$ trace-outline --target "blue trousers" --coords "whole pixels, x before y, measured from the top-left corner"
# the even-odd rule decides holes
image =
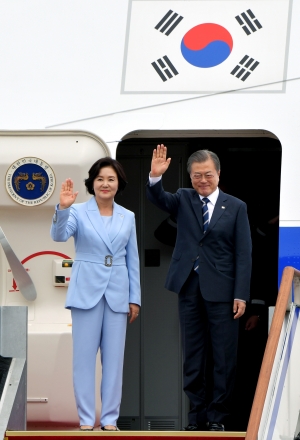
[[[73,354],[73,378],[75,397],[78,413],[80,421],[80,425],[87,425],[94,426],[95,420],[95,373],[96,357],[99,347],[100,349],[102,367],[101,396],[102,405],[100,422],[101,426],[110,425],[116,426],[121,402],[123,367],[125,341],[127,321],[127,314],[113,312],[108,305],[104,296],[103,296],[97,305],[91,309],[84,310],[76,308],[71,308],[72,320]]]
[[[183,371],[183,380],[184,390],[190,400],[191,406],[189,413],[189,423],[194,425],[203,423],[207,421],[224,423],[230,412],[230,404],[234,385],[237,357],[239,320],[233,320],[233,302],[216,302],[206,301],[201,294],[198,275],[193,269],[179,295],[179,315],[180,319],[184,362]],[[207,392],[205,380],[206,360],[209,338],[211,343],[214,364],[213,377],[213,389],[210,403],[205,401]]]

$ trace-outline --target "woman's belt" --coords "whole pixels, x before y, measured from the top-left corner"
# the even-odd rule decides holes
[[[124,257],[119,257],[117,258],[111,255],[101,255],[84,253],[78,252],[75,257],[75,261],[83,261],[95,263],[102,264],[108,267],[115,266],[126,265],[125,255]]]

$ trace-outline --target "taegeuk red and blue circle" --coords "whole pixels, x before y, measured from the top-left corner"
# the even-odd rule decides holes
[[[233,40],[229,31],[219,24],[211,23],[203,23],[191,28],[184,36],[181,43],[181,52],[186,61],[192,65],[201,68],[210,68],[218,65],[225,61],[231,53],[233,46]]]

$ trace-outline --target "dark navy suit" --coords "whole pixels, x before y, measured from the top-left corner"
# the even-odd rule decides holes
[[[246,204],[238,199],[220,191],[207,231],[203,232],[202,205],[199,195],[194,189],[180,189],[174,194],[165,192],[160,181],[152,186],[147,185],[147,196],[156,206],[177,218],[177,239],[166,281],[165,288],[179,294],[179,313],[182,337],[184,361],[184,389],[191,402],[189,417],[189,424],[198,424],[207,421],[223,423],[229,413],[229,404],[234,382],[238,334],[238,320],[233,320],[233,299],[248,300],[250,291],[251,263],[251,239]],[[214,378],[213,395],[210,402],[206,402],[205,381],[205,364],[208,334],[211,340],[214,362]],[[199,273],[194,272],[194,262],[199,255]]]

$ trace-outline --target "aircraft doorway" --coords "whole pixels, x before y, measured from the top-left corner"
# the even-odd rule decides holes
[[[267,336],[268,306],[274,305],[277,298],[279,209],[281,158],[281,144],[275,136],[264,131],[236,132],[190,132],[137,132],[126,136],[117,148],[117,158],[124,166],[129,183],[124,194],[117,197],[116,202],[135,212],[141,265],[142,309],[139,321],[128,327],[125,355],[123,397],[118,425],[121,429],[138,430],[178,430],[187,425],[188,402],[182,390],[182,368],[179,326],[177,308],[177,295],[164,289],[164,284],[176,236],[176,222],[168,214],[157,209],[145,197],[145,186],[149,173],[153,148],[159,143],[164,143],[168,148],[168,155],[173,158],[170,167],[164,176],[164,189],[173,193],[180,187],[191,187],[190,179],[186,171],[187,158],[197,149],[210,149],[219,156],[221,163],[220,187],[223,191],[241,199],[247,203],[253,243],[253,273],[251,291],[252,304],[247,306],[247,314],[240,322],[239,360],[231,420],[226,424],[226,430],[242,431],[246,429]],[[209,364],[207,378],[209,383],[213,364]]]

